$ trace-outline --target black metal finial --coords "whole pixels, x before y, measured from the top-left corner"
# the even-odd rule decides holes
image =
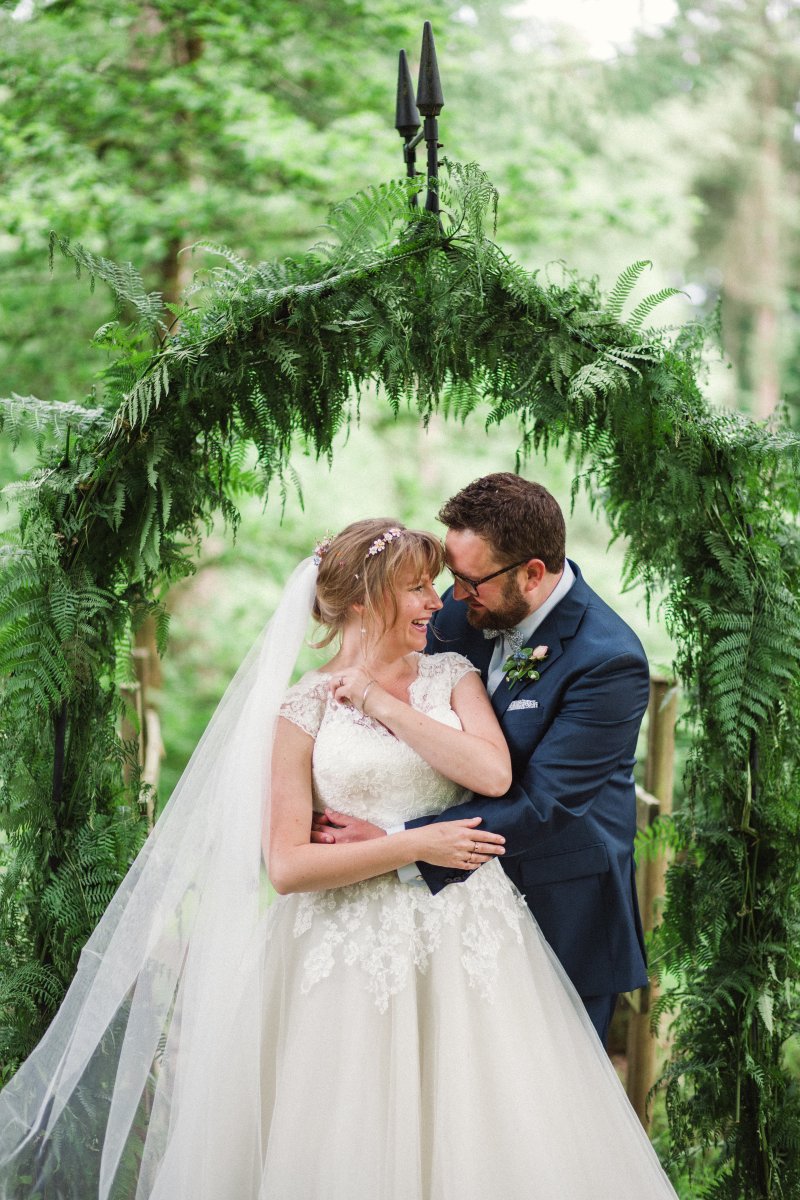
[[[411,139],[420,127],[421,123],[420,115],[414,100],[413,83],[405,50],[400,50],[399,55],[395,127],[401,136],[407,139]]]
[[[420,113],[427,117],[437,117],[444,105],[444,100],[439,73],[432,28],[429,20],[424,23],[416,103]]]
[[[431,213],[439,214],[438,179],[439,164],[438,155],[441,144],[438,140],[438,116],[444,104],[431,24],[427,20],[424,24],[418,86],[415,106],[412,96],[412,83],[405,51],[400,51],[399,62],[396,113],[396,128],[404,139],[403,153],[407,175],[412,179],[416,174],[416,147],[424,140],[426,144],[428,185],[426,191],[425,210]],[[415,191],[410,198],[411,207],[417,207],[417,195]],[[424,115],[423,129],[419,133],[420,113]]]

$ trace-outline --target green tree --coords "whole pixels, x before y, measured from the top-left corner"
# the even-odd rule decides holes
[[[212,4],[102,0],[90,6],[67,2],[1,5],[0,12],[0,226],[5,232],[0,245],[0,373],[15,390],[73,400],[86,393],[91,382],[84,347],[94,329],[110,315],[105,295],[83,300],[76,313],[73,286],[63,270],[48,279],[46,249],[49,230],[80,239],[98,253],[142,267],[149,285],[173,303],[190,279],[194,263],[184,248],[200,239],[221,242],[249,256],[268,258],[305,246],[319,236],[329,203],[368,180],[398,173],[400,142],[392,128],[397,49],[419,44],[419,21],[385,0],[305,0],[301,5],[275,0],[225,0]],[[433,0],[427,10],[434,21],[448,12],[445,0]]]
[[[800,350],[797,277],[800,254],[800,228],[796,200],[800,187],[800,167],[797,150],[797,102],[800,91],[800,8],[796,3],[765,0],[678,0],[676,18],[657,35],[639,38],[635,53],[616,67],[618,111],[644,116],[654,130],[662,118],[671,126],[666,151],[670,161],[682,159],[689,171],[689,193],[695,198],[694,251],[686,260],[712,301],[721,298],[723,345],[736,370],[737,401],[764,418],[786,398],[797,404],[796,364]]]

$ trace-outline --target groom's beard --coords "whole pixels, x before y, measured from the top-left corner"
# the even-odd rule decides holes
[[[494,629],[503,630],[513,628],[529,615],[530,609],[514,577],[505,580],[502,593],[499,601],[494,609],[485,608],[473,609],[468,599],[467,602],[467,618],[470,625],[477,629]]]

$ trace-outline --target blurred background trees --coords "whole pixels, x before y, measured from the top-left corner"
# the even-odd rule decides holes
[[[785,0],[703,0],[699,3],[680,0],[675,19],[657,36],[638,39],[637,53],[620,65],[627,94],[619,103],[658,126],[660,113],[666,110],[670,126],[667,161],[680,158],[688,169],[686,183],[695,203],[694,244],[688,266],[706,303],[720,296],[724,347],[735,369],[735,381],[727,399],[765,418],[786,398],[796,405],[798,220],[798,119],[800,95],[800,13],[796,4]]]
[[[645,257],[655,261],[647,290],[669,283],[686,288],[689,300],[667,310],[667,320],[708,313],[721,301],[723,343],[734,372],[716,372],[719,398],[763,416],[792,395],[798,368],[797,221],[800,16],[792,0],[678,0],[666,22],[632,34],[623,50],[607,58],[582,28],[545,18],[559,6],[529,2],[500,7],[492,0],[428,0],[424,11],[383,0],[221,1],[213,4],[8,0],[0,5],[0,366],[6,388],[66,399],[86,394],[95,368],[85,344],[108,314],[107,298],[79,296],[63,268],[49,277],[45,246],[50,227],[117,260],[133,260],[170,303],[189,282],[203,259],[186,248],[202,239],[226,244],[248,257],[270,258],[301,248],[320,237],[329,202],[398,171],[400,142],[392,128],[396,51],[404,45],[416,60],[422,16],[434,23],[446,94],[443,131],[446,155],[480,161],[502,192],[497,238],[529,266],[558,262],[609,283],[630,260]]]

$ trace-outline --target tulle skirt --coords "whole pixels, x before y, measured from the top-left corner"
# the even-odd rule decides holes
[[[251,983],[261,989],[260,1096],[251,1098],[238,1082],[249,1077],[248,1047],[237,1037],[236,1011],[216,1053],[219,1065],[213,1097],[197,1097],[195,1111],[169,1147],[151,1195],[166,1200],[411,1200],[655,1200],[675,1196],[576,994],[523,903],[497,863],[435,897],[386,877],[341,891],[277,899],[265,918],[263,947]],[[260,1111],[259,1128],[253,1128],[252,1113]]]

